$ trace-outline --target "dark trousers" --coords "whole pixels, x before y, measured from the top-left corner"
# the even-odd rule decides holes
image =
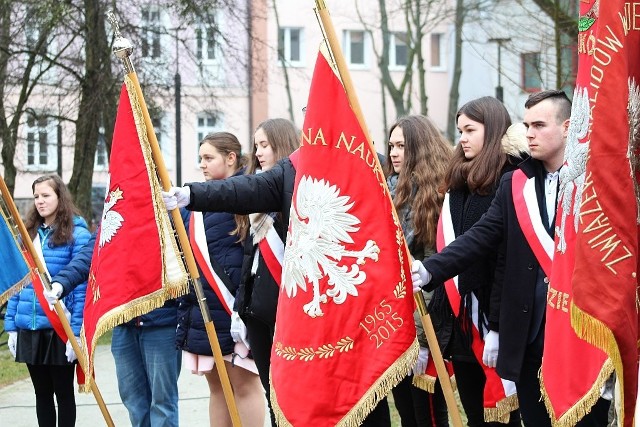
[[[251,353],[256,365],[260,379],[265,391],[266,400],[267,399],[272,426],[276,426],[275,416],[270,401],[270,387],[269,378],[271,351],[273,344],[274,328],[266,323],[253,317],[247,317],[245,323],[247,330],[248,339],[251,347]]]
[[[413,375],[409,375],[402,380],[392,391],[396,408],[400,416],[402,427],[448,427],[448,413],[446,403],[439,381],[436,382],[435,393],[431,394],[417,387],[412,384]]]
[[[56,410],[53,397],[55,395],[58,408],[58,427],[71,427],[75,426],[76,416],[76,410],[74,390],[74,373],[75,365],[36,365],[26,364],[34,387],[36,398],[36,411],[39,427],[56,427]]]
[[[391,425],[390,413],[388,405],[387,399],[385,396],[378,404],[369,414],[363,421],[361,425],[363,427],[390,427]]]
[[[520,379],[516,384],[522,418],[525,427],[542,427],[551,426],[551,421],[541,397],[540,386],[538,375],[541,366],[544,336],[544,328],[541,329],[535,339],[528,346],[525,352],[525,356],[521,370]],[[586,414],[581,421],[576,424],[576,427],[606,427],[608,420],[608,413],[610,401],[600,398],[592,408],[590,413]]]
[[[466,414],[468,427],[480,427],[489,426],[494,427],[507,426],[520,427],[520,416],[519,411],[513,411],[510,416],[508,425],[495,422],[484,422],[484,411],[483,396],[486,377],[482,368],[477,361],[471,362],[458,361],[454,359],[453,364],[457,387],[462,405]]]
[[[536,337],[526,348],[519,379],[516,384],[522,420],[525,427],[551,427],[551,421],[541,396],[538,374],[541,366],[544,336],[544,329],[541,328]]]
[[[602,398],[601,397],[591,409],[590,413],[586,414],[584,418],[579,421],[576,425],[576,427],[606,427],[608,424],[608,414],[611,403],[611,401]]]

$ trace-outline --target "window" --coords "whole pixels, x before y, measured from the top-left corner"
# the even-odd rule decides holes
[[[217,39],[215,26],[209,25],[211,26],[202,26],[196,29],[196,58],[200,61],[204,63],[215,60],[217,56]]]
[[[406,67],[408,63],[408,47],[407,42],[408,40],[407,33],[403,32],[397,32],[390,35],[390,66],[395,67]]]
[[[52,131],[48,116],[39,116],[29,115],[27,119],[26,128],[26,133],[27,167],[34,169],[45,168],[49,169],[57,166],[57,147],[53,140],[55,133]]]
[[[159,58],[161,54],[160,34],[161,32],[160,9],[153,7],[147,7],[142,10],[142,56],[149,58]]]
[[[303,30],[299,28],[280,28],[278,32],[278,57],[280,65],[284,60],[286,65],[302,65],[303,61],[302,42]]]
[[[197,136],[196,153],[197,158],[196,165],[199,164],[199,143],[210,133],[222,130],[223,123],[221,114],[217,113],[203,113],[198,115],[197,120],[196,132]]]
[[[353,68],[365,68],[368,64],[368,49],[369,40],[365,31],[354,31],[346,30],[344,33],[344,46],[345,56],[349,65]]]
[[[108,159],[106,147],[106,140],[105,131],[104,127],[100,127],[99,130],[98,139],[96,147],[95,159],[94,164],[94,168],[99,170],[104,169],[108,166]]]
[[[540,58],[540,52],[531,52],[527,53],[521,54],[522,72],[522,86],[525,91],[530,92],[540,91],[541,87]]]
[[[444,48],[444,35],[441,33],[432,33],[430,36],[430,66],[432,70],[442,71],[446,69],[445,63]]]

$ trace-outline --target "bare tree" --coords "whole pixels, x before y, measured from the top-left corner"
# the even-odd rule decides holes
[[[28,107],[28,102],[46,75],[54,67],[69,45],[61,44],[51,57],[46,47],[52,42],[56,28],[66,17],[69,9],[67,3],[45,1],[36,3],[6,0],[1,0],[0,5],[0,110],[3,118],[0,122],[0,137],[2,144],[1,155],[4,168],[4,179],[12,195],[13,194],[17,170],[14,161],[19,138],[19,129],[25,114],[30,112],[33,117],[40,113]]]
[[[373,49],[381,75],[382,86],[392,100],[397,116],[406,115],[413,109],[412,105],[415,97],[414,85],[418,85],[418,93],[417,98],[421,114],[428,114],[427,103],[426,72],[424,64],[423,39],[440,24],[451,18],[453,11],[447,2],[435,0],[400,0],[393,2],[378,0],[378,15],[373,20],[364,16],[356,3],[357,12],[360,22],[373,38],[381,41],[379,45],[373,42]],[[390,70],[391,44],[392,39],[406,43],[407,52],[406,63],[400,75],[398,70]],[[398,22],[401,16],[404,31],[400,32],[392,29],[389,22],[393,18]]]
[[[448,112],[448,116],[446,135],[449,140],[453,142],[456,134],[456,116],[458,108],[459,98],[459,87],[462,71],[462,29],[464,25],[465,15],[463,0],[456,0],[455,16],[454,45],[454,60],[452,81],[450,89]]]

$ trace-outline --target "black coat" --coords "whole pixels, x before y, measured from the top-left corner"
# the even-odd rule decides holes
[[[295,170],[289,158],[281,159],[273,168],[260,174],[232,177],[228,179],[189,184],[191,188],[191,202],[186,209],[202,211],[220,211],[241,214],[278,212],[274,226],[283,242],[285,241],[295,180]],[[236,308],[242,317],[251,316],[258,318],[271,326],[275,325],[275,317],[279,290],[266,265],[260,257],[257,274],[251,280],[250,273],[253,257],[254,246],[249,235],[245,244],[245,259],[243,263],[241,285],[237,295]]]
[[[434,276],[426,288],[430,290],[447,279],[459,274],[475,261],[489,252],[499,249],[499,256],[490,303],[489,323],[492,330],[499,331],[500,350],[498,354],[497,371],[502,378],[514,381],[518,381],[526,347],[533,310],[534,294],[539,264],[530,248],[517,220],[512,193],[512,171],[503,176],[496,194],[487,212],[475,225],[449,245],[440,253],[430,257],[424,261],[425,268]],[[547,217],[544,201],[544,182],[542,178],[544,170],[541,163],[533,159],[527,159],[518,166],[529,177],[536,176],[536,190],[538,197],[538,205],[544,222]]]

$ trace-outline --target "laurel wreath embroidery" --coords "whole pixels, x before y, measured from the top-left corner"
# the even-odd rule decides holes
[[[404,298],[406,294],[406,287],[403,282],[399,282],[394,289],[393,294],[394,292],[394,296],[398,299]]]
[[[283,346],[283,343],[278,342],[275,347],[275,351],[276,355],[290,361],[294,361],[297,357],[301,360],[306,362],[311,361],[316,357],[323,359],[327,359],[333,357],[337,351],[341,353],[347,352],[353,349],[354,345],[353,339],[349,337],[344,337],[335,344],[325,344],[315,349],[311,347],[302,348],[298,350],[296,348],[289,346]]]

